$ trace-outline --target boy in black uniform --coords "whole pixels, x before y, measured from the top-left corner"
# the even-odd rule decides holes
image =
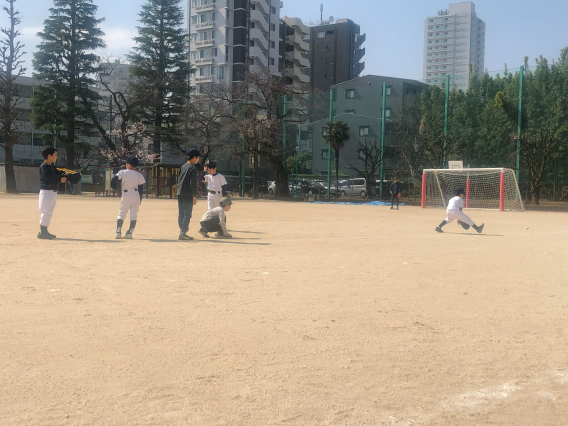
[[[41,213],[40,226],[40,231],[36,237],[40,239],[53,239],[57,237],[47,231],[56,203],[58,188],[59,184],[66,182],[65,172],[59,172],[53,164],[57,159],[57,149],[51,146],[46,146],[42,151],[44,161],[39,168],[40,182],[39,205],[39,209]]]
[[[401,186],[396,177],[395,177],[391,185],[390,184],[391,204],[391,208],[389,209],[393,209],[394,203],[396,199],[396,209],[399,210],[399,199],[401,192]]]
[[[177,187],[178,209],[178,224],[180,229],[179,240],[194,240],[187,233],[192,213],[193,206],[197,204],[197,187],[198,181],[197,177],[198,173],[197,164],[201,155],[197,149],[192,148],[187,151],[187,163],[182,166],[179,171]]]

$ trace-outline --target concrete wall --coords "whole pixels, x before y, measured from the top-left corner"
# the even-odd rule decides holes
[[[19,192],[38,193],[40,188],[39,175],[39,166],[35,166],[15,165],[14,168],[15,169],[16,185]],[[4,164],[0,164],[0,192],[6,192],[6,187],[5,168]]]

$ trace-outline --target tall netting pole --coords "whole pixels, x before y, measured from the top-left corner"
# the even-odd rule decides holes
[[[500,176],[500,190],[499,197],[500,195],[499,202],[499,210],[501,211],[505,211],[505,173],[501,171]]]
[[[470,181],[469,174],[467,175],[466,184],[466,202],[465,204],[466,208],[469,208],[469,204],[470,188]]]
[[[425,208],[426,204],[426,173],[423,173],[422,178],[422,187],[421,204],[421,208]]]

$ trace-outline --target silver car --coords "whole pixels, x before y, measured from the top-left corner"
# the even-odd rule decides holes
[[[358,178],[354,179],[349,179],[346,184],[340,187],[340,196],[352,195],[359,196],[365,198],[367,195],[366,179],[362,178]]]

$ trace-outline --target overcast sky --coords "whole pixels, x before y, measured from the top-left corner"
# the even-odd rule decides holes
[[[404,0],[390,1],[368,0],[324,0],[324,18],[350,18],[361,26],[361,33],[367,33],[365,58],[366,68],[364,73],[416,79],[422,79],[424,20],[427,16],[436,15],[439,9],[447,9],[449,4],[438,0]],[[475,1],[477,16],[486,22],[486,48],[485,67],[491,71],[503,70],[505,62],[510,69],[522,66],[524,56],[529,56],[531,66],[538,55],[542,55],[550,60],[558,57],[561,48],[568,45],[568,0],[479,0]],[[146,0],[94,0],[99,7],[98,17],[105,17],[102,27],[106,34],[107,54],[122,56],[128,53],[133,44],[140,7]],[[32,73],[30,56],[38,43],[36,33],[40,30],[52,4],[52,0],[17,0],[16,5],[22,16],[22,39],[29,54],[27,76]],[[305,22],[319,20],[320,0],[285,0],[281,15],[300,17]],[[3,11],[0,20],[3,27],[8,23]],[[187,2],[183,0],[184,10]]]

